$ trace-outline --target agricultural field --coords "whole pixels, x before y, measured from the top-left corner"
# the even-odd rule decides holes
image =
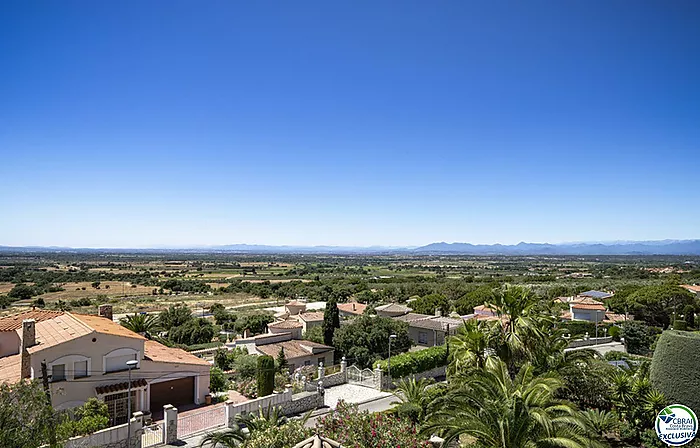
[[[228,307],[244,306],[255,308],[292,299],[323,300],[333,293],[342,301],[352,299],[367,303],[403,302],[432,294],[443,295],[455,312],[463,313],[480,300],[483,293],[498,285],[515,284],[530,288],[535,294],[545,297],[555,297],[592,289],[611,291],[625,288],[667,284],[700,283],[700,259],[689,257],[513,257],[364,255],[265,255],[210,253],[187,253],[48,252],[44,253],[4,253],[0,255],[0,299],[5,313],[31,306],[40,306],[89,312],[100,303],[112,303],[116,314],[160,310],[177,303],[184,303],[194,310],[205,308],[216,302]]]

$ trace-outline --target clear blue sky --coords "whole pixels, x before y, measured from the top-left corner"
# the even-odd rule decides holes
[[[118,1],[5,1],[0,3],[0,244],[96,247],[144,247],[243,243],[309,245],[419,245],[437,241],[488,243],[547,242],[700,237],[700,3],[696,1],[359,1]]]

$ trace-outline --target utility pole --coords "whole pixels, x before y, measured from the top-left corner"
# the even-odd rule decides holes
[[[49,380],[47,370],[47,365],[45,360],[42,360],[41,365],[41,369],[43,388],[46,396],[48,408],[51,413],[49,417],[49,442],[51,448],[57,446],[56,435],[53,414],[51,395],[49,384]]]

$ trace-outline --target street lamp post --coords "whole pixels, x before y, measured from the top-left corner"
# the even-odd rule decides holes
[[[391,387],[391,369],[390,365],[391,355],[391,347],[392,339],[398,338],[396,334],[391,334],[389,337],[389,344],[388,361],[387,365],[388,369],[389,387],[390,389]]]
[[[138,360],[131,360],[126,362],[128,369],[128,386],[127,409],[127,443],[130,448],[131,444],[131,427],[130,423],[131,415],[131,387],[132,383],[131,378],[131,371],[133,367],[138,365]]]

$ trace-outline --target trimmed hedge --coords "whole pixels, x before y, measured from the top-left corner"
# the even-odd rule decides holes
[[[402,353],[391,357],[391,373],[393,378],[401,378],[409,375],[423,372],[434,368],[443,366],[447,364],[447,351],[446,346],[437,346],[413,352]],[[384,360],[375,362],[375,368],[378,366],[382,371],[387,372],[387,361]]]
[[[274,359],[270,356],[266,355],[259,355],[257,361],[257,381],[258,397],[263,397],[272,394],[274,389],[275,367]]]
[[[653,385],[665,395],[669,403],[677,403],[686,405],[693,409],[696,413],[700,413],[700,334],[674,330],[666,330],[660,337],[655,348],[650,371],[650,379]]]

